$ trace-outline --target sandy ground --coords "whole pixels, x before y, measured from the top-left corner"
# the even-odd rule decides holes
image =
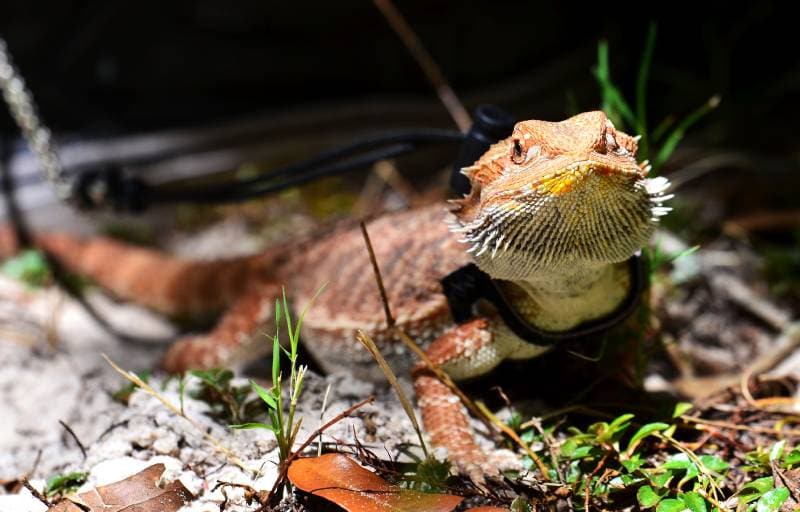
[[[167,478],[178,477],[199,498],[184,510],[217,512],[223,497],[221,490],[210,492],[219,481],[246,483],[258,489],[271,489],[276,473],[277,452],[271,433],[264,430],[230,430],[206,415],[208,404],[185,397],[185,412],[259,474],[256,479],[244,472],[206,441],[199,430],[142,391],[132,394],[128,407],[113,400],[111,394],[126,383],[101,357],[102,352],[125,368],[136,371],[155,367],[163,347],[136,347],[116,340],[96,325],[79,307],[56,290],[31,290],[17,282],[0,277],[0,480],[15,480],[27,475],[40,489],[47,477],[77,471],[91,471],[86,488],[119,480],[157,461],[167,465]],[[340,375],[324,377],[309,374],[298,412],[305,419],[298,439],[303,440],[321,424],[372,393],[377,393],[377,402],[360,410],[359,416],[341,421],[324,435],[323,442],[352,442],[354,436],[380,454],[395,453],[398,443],[415,443],[413,429],[390,391]],[[122,329],[142,335],[170,336],[172,328],[159,318],[135,306],[115,304],[96,292],[90,299]],[[47,509],[24,489],[19,495],[0,495],[0,512],[42,511]],[[229,511],[252,510],[242,504],[242,490],[228,489]],[[174,405],[179,403],[177,381],[171,380],[162,392]],[[60,421],[69,426],[87,450],[85,456]],[[321,418],[322,402],[328,384],[331,388],[325,413]],[[155,375],[151,383],[157,389],[162,389],[163,376]]]
[[[168,479],[179,478],[198,498],[183,510],[217,512],[224,496],[221,489],[214,490],[218,481],[244,483],[260,490],[271,489],[276,475],[277,452],[271,433],[264,430],[233,431],[206,415],[208,404],[185,397],[185,410],[196,426],[166,409],[158,400],[140,391],[133,394],[127,406],[115,401],[110,394],[127,384],[101,357],[103,353],[127,370],[155,369],[165,344],[142,346],[121,342],[100,328],[79,306],[55,289],[34,290],[0,275],[0,483],[27,477],[40,490],[48,477],[80,470],[91,473],[84,489],[120,480],[157,461],[166,464]],[[746,280],[754,267],[753,259],[735,247],[702,251],[676,265],[674,280],[682,284],[670,294],[661,313],[664,331],[673,336],[675,349],[695,362],[688,376],[719,372],[740,372],[761,354],[777,351],[795,314],[764,301],[764,293],[737,294],[734,278]],[[302,440],[323,423],[374,392],[376,403],[362,408],[357,416],[341,421],[325,433],[323,441],[345,447],[357,439],[379,456],[397,456],[400,445],[417,443],[412,427],[391,391],[341,375],[323,377],[309,373],[298,409],[304,420],[298,439]],[[175,335],[175,329],[163,319],[135,306],[115,303],[97,291],[88,298],[122,333],[166,339]],[[238,244],[244,253],[253,249],[244,231],[224,225],[201,236],[178,240],[171,249],[201,257],[214,257],[221,246],[228,252]],[[0,486],[0,512],[42,512],[47,508],[26,490],[6,495]],[[178,382],[156,374],[151,382],[172,403],[179,404]],[[201,431],[207,431],[237,456],[252,473],[242,470],[204,438]],[[244,503],[242,489],[228,488],[228,512],[253,510]],[[772,365],[780,365],[780,373],[799,373],[800,355],[796,352]],[[655,372],[647,379],[651,389],[667,389],[672,385]],[[677,244],[672,253],[683,249],[679,241],[664,239],[661,244]],[[86,449],[84,454],[64,425],[68,426]],[[330,393],[322,415],[323,398],[330,384]]]

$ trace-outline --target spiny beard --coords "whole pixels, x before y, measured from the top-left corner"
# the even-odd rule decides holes
[[[472,220],[455,219],[451,226],[451,230],[462,235],[462,242],[469,244],[469,250],[479,267],[497,279],[514,280],[528,279],[544,272],[568,273],[574,265],[595,266],[627,260],[647,242],[660,218],[671,210],[661,204],[673,196],[663,194],[669,186],[669,181],[662,177],[632,181],[621,177],[591,176],[577,189],[561,195],[545,194],[534,191],[510,197],[506,201],[487,206]]]

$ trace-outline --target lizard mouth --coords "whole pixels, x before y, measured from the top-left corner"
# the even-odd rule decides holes
[[[558,196],[575,191],[578,186],[588,178],[592,176],[615,178],[619,179],[638,180],[644,179],[649,168],[631,167],[621,167],[591,160],[576,162],[567,167],[539,178],[530,186],[530,190],[540,194],[547,194]]]

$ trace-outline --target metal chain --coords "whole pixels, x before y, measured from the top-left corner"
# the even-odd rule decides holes
[[[43,124],[37,112],[33,97],[20,76],[7,49],[5,41],[0,37],[0,87],[10,112],[21,132],[30,150],[38,160],[47,179],[51,183],[57,197],[61,200],[67,200],[71,198],[73,189],[72,182],[62,167],[56,146],[52,139],[50,130]]]

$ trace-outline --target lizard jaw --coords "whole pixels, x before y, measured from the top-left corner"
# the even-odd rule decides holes
[[[627,170],[609,168],[592,161],[583,161],[539,179],[536,184],[512,195],[507,194],[488,200],[486,190],[482,195],[481,207],[472,219],[464,219],[457,214],[450,230],[462,235],[461,243],[469,244],[467,250],[482,269],[497,279],[526,280],[548,273],[568,275],[586,269],[626,260],[644,245],[661,217],[671,210],[662,204],[673,196],[664,194],[670,184],[664,177],[646,179],[646,163],[642,168]]]

